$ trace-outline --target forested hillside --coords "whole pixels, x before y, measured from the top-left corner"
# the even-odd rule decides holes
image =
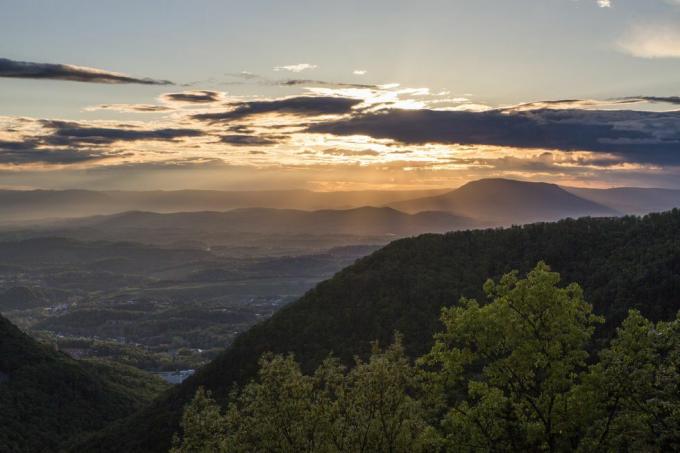
[[[99,429],[116,419],[126,416],[141,408],[166,388],[165,384],[158,379],[132,368],[109,363],[78,361],[37,342],[0,316],[0,451],[10,453],[45,452],[58,451],[65,440],[71,440],[84,432]]]
[[[110,427],[76,447],[72,451],[168,451],[173,433],[178,430],[182,409],[202,385],[223,402],[234,382],[244,383],[256,374],[259,358],[264,352],[293,353],[305,371],[315,369],[331,352],[349,364],[355,354],[368,355],[373,340],[389,343],[396,329],[403,334],[406,354],[413,357],[428,351],[432,345],[432,334],[442,328],[439,319],[441,307],[455,305],[461,296],[483,299],[481,288],[488,277],[496,278],[516,268],[524,274],[542,259],[560,274],[565,282],[578,282],[584,287],[584,299],[592,304],[596,314],[605,316],[607,320],[595,333],[595,342],[611,337],[632,307],[653,321],[673,318],[680,306],[680,210],[636,218],[569,220],[504,229],[458,232],[441,235],[428,235],[397,241],[350,266],[265,321],[240,336],[224,353],[194,376],[144,410]]]
[[[432,350],[414,361],[405,356],[398,333],[392,346],[386,349],[376,344],[368,360],[357,359],[352,367],[346,367],[330,356],[312,373],[303,373],[292,355],[263,355],[257,377],[232,393],[224,409],[201,387],[183,414],[180,433],[174,438],[171,453],[247,453],[255,451],[326,453],[367,452],[415,453],[540,452],[663,452],[680,450],[680,393],[676,390],[680,377],[680,318],[652,323],[632,309],[609,343],[595,346],[592,341],[596,326],[604,321],[583,298],[582,288],[576,283],[566,284],[541,261],[525,278],[516,272],[506,274],[498,281],[489,280],[484,284],[485,302],[462,298],[456,306],[444,308],[440,317],[444,328],[435,334]]]

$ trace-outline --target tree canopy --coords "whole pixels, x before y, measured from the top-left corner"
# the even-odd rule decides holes
[[[413,363],[404,353],[400,334],[392,346],[382,351],[376,344],[368,361],[356,360],[353,367],[344,368],[336,358],[328,357],[313,373],[305,374],[292,355],[266,354],[260,359],[258,377],[240,389],[235,387],[225,410],[201,388],[185,410],[181,425],[183,434],[175,438],[173,453],[200,451],[239,452],[262,451],[300,452],[535,451],[669,451],[680,447],[680,320],[653,323],[633,309],[618,329],[616,337],[597,354],[593,335],[604,318],[594,315],[578,284],[560,285],[560,276],[541,261],[523,280],[514,271],[484,285],[485,303],[463,297],[458,305],[441,309],[444,329],[435,335],[432,349]]]

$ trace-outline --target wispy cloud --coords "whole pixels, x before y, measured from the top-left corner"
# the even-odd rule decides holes
[[[619,48],[626,53],[639,58],[680,58],[680,29],[677,25],[657,24],[648,24],[634,26],[623,39],[619,41]]]
[[[310,79],[286,79],[282,80],[277,80],[272,83],[283,86],[305,86],[309,87],[318,86],[326,87],[345,88],[374,89],[381,88],[376,85],[368,84],[349,83],[326,81]]]
[[[193,115],[194,119],[211,122],[218,122],[243,119],[251,116],[275,113],[302,116],[339,115],[351,112],[352,108],[361,103],[362,100],[337,97],[298,96],[286,98],[269,100],[262,100],[231,103],[232,110],[204,113]]]
[[[128,112],[145,113],[154,113],[171,111],[171,107],[153,104],[102,104],[85,108],[84,110],[89,112],[105,110],[119,112],[130,113]]]
[[[611,0],[597,0],[597,3],[599,7],[604,8],[611,8],[612,6]]]
[[[37,164],[69,165],[101,160],[111,156],[106,151],[96,150],[44,148],[40,148],[37,140],[29,138],[21,141],[10,141],[0,140],[0,164],[18,165]]]
[[[298,73],[306,70],[310,70],[318,68],[318,66],[313,64],[305,63],[300,63],[298,64],[288,65],[273,67],[274,71],[286,71]]]
[[[0,58],[0,77],[15,78],[38,79],[46,79],[109,84],[132,84],[155,85],[169,85],[174,84],[167,80],[161,80],[149,78],[139,78],[120,73],[93,68],[64,64],[40,63],[17,61],[4,58]]]
[[[223,98],[223,93],[215,91],[205,90],[200,90],[198,91],[188,91],[173,93],[166,93],[160,96],[163,101],[189,103],[196,103],[201,104],[217,102]]]
[[[41,120],[43,127],[52,130],[51,134],[42,138],[43,142],[51,145],[68,146],[86,143],[92,145],[100,145],[123,141],[129,142],[154,140],[159,141],[174,141],[181,138],[190,137],[199,137],[205,135],[204,131],[196,129],[181,128],[139,129],[127,127],[96,127],[68,121]]]
[[[367,74],[367,70],[359,69],[357,69],[353,71],[354,76],[355,75],[363,75]]]
[[[235,146],[267,146],[277,144],[279,140],[286,137],[274,136],[262,136],[242,134],[233,134],[231,135],[225,135],[220,137],[220,141],[223,143]]]

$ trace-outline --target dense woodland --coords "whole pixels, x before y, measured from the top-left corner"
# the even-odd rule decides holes
[[[111,362],[87,361],[77,361],[45,345],[39,343],[21,331],[4,318],[0,316],[0,451],[9,453],[42,452],[58,451],[60,445],[66,440],[71,440],[84,432],[100,429],[115,420],[128,415],[142,408],[168,387],[159,379],[133,368],[115,364]]]
[[[202,387],[185,410],[181,423],[183,438],[176,437],[172,453],[277,451],[284,452],[363,452],[602,451],[677,451],[680,447],[680,317],[672,321],[653,323],[632,309],[608,346],[596,352],[592,341],[595,328],[605,320],[593,313],[579,285],[559,286],[560,276],[542,262],[522,280],[515,273],[505,274],[497,284],[490,280],[484,286],[487,304],[463,298],[458,305],[441,311],[444,330],[435,335],[432,350],[412,363],[405,354],[400,337],[384,352],[376,345],[368,361],[358,359],[351,370],[330,356],[312,373],[305,375],[292,355],[264,355],[256,380],[232,392],[230,403],[224,412]]]
[[[593,314],[605,320],[588,324],[578,350],[584,348],[588,355],[579,359],[589,364],[596,356],[605,361],[599,351],[613,350],[618,329],[634,309],[650,322],[673,321],[680,306],[680,212],[676,211],[639,217],[569,220],[502,229],[455,232],[443,235],[428,235],[396,241],[340,272],[276,314],[238,337],[226,351],[188,380],[130,418],[120,421],[82,442],[73,443],[72,451],[167,451],[172,445],[173,433],[180,432],[183,409],[203,386],[223,408],[231,401],[247,409],[247,400],[242,403],[233,394],[234,383],[245,387],[261,368],[260,357],[265,353],[284,354],[293,353],[302,373],[310,375],[331,356],[344,366],[352,366],[356,357],[370,363],[372,341],[390,345],[396,330],[403,335],[402,348],[409,361],[429,353],[435,344],[434,334],[444,328],[440,318],[442,307],[456,306],[461,297],[474,298],[482,304],[486,301],[482,289],[487,276],[496,280],[515,269],[523,275],[543,260],[560,273],[564,282],[578,282],[583,289],[583,299],[593,306]],[[581,374],[591,370],[578,365]]]

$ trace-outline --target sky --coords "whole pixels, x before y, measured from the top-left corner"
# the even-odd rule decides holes
[[[468,181],[488,177],[503,177],[589,187],[639,186],[680,188],[680,0],[557,0],[285,1],[75,1],[0,0],[0,188],[171,189],[218,189],[241,190],[304,188],[314,190],[410,189],[456,187]]]

